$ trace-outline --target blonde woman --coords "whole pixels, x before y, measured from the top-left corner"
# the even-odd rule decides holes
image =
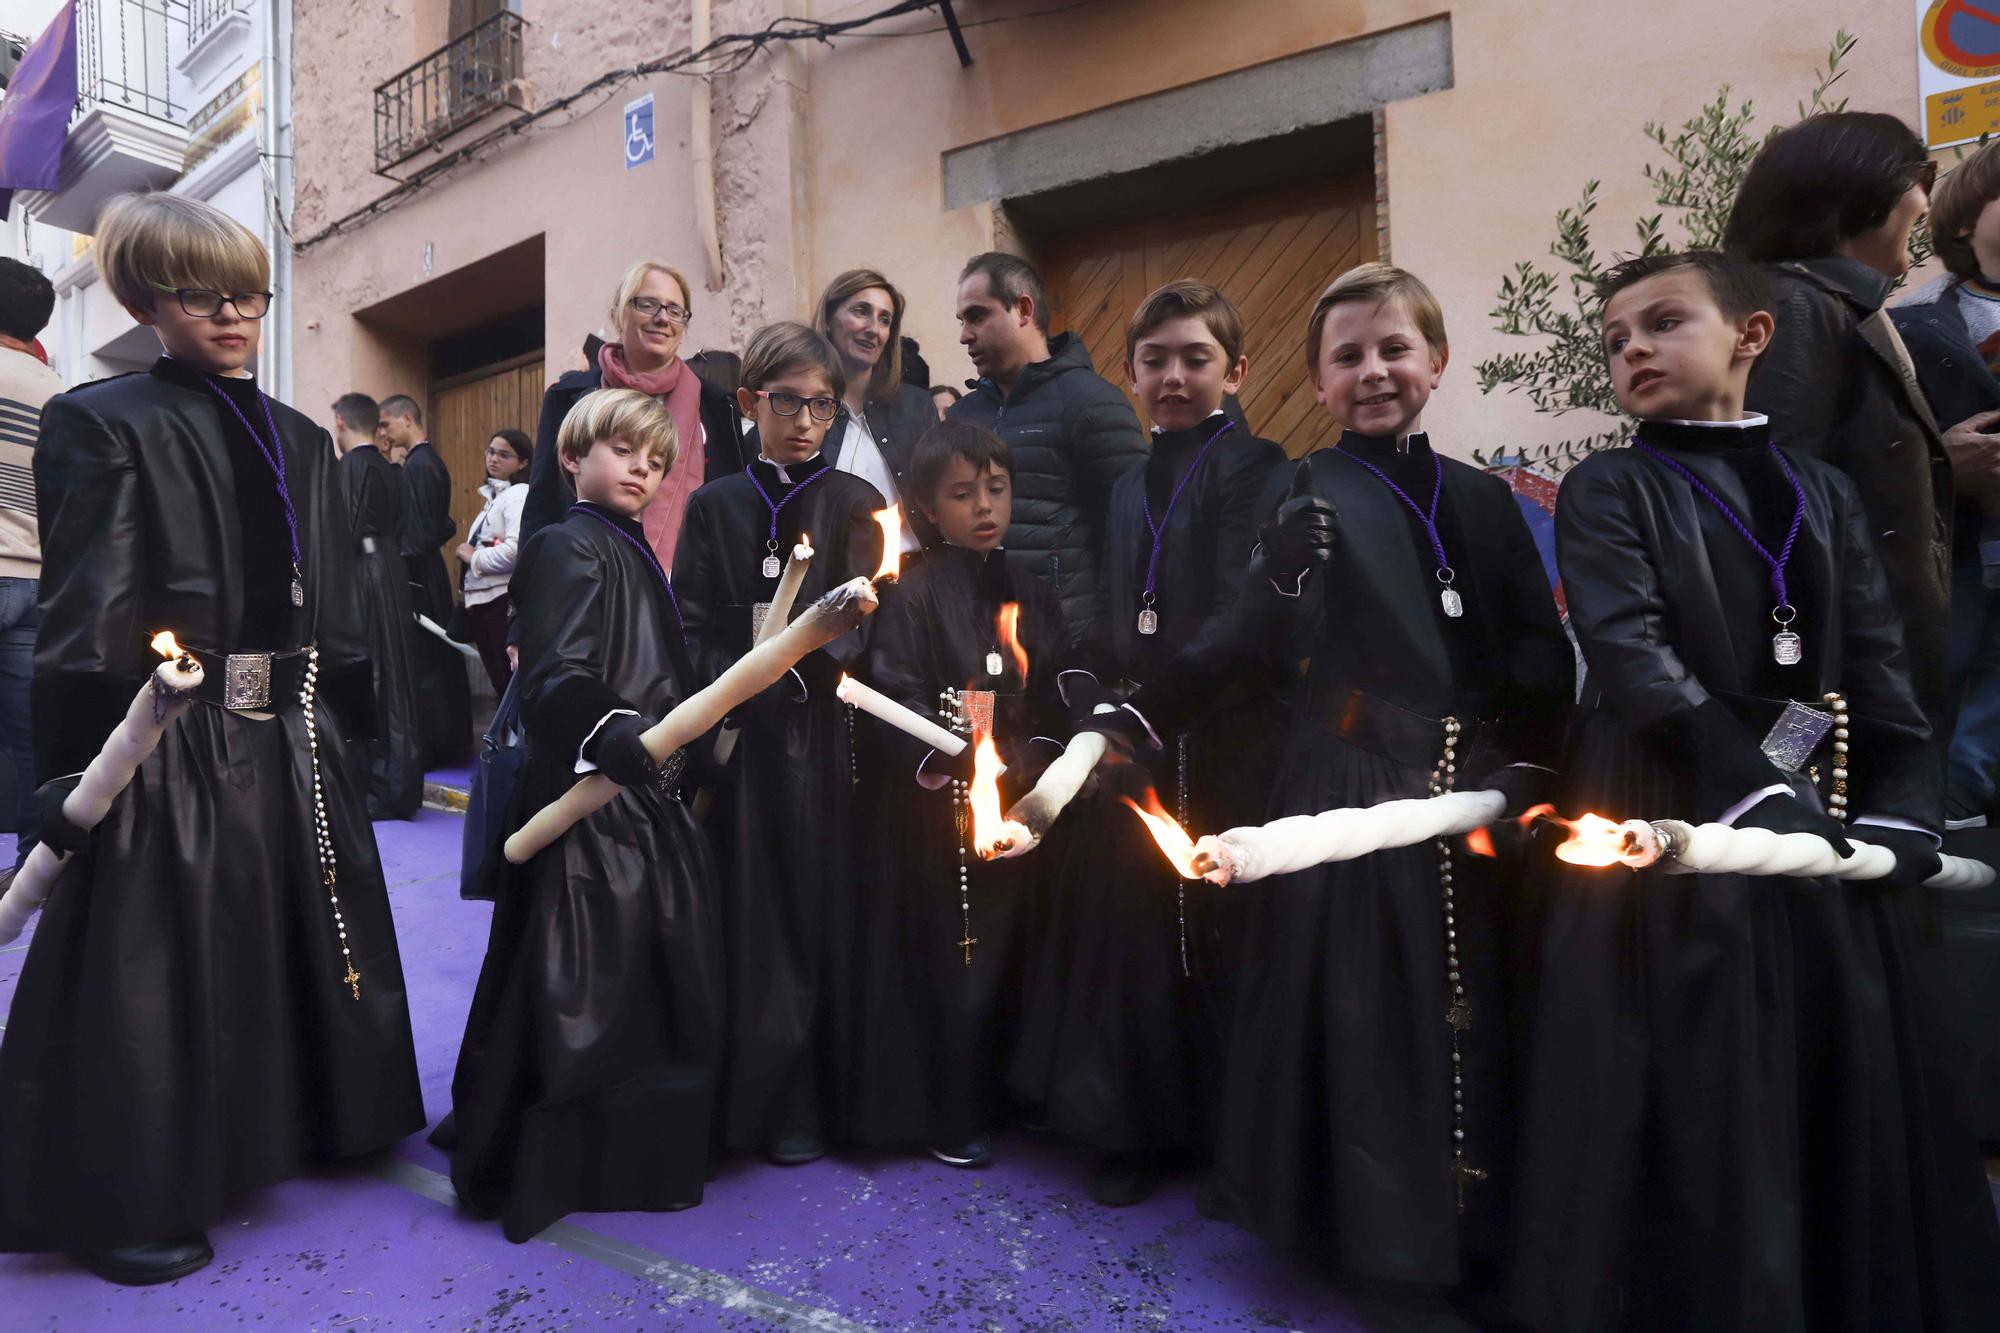
[[[688,496],[702,483],[741,470],[749,461],[743,447],[740,420],[728,393],[705,382],[680,354],[693,311],[691,290],[678,268],[648,258],[631,264],[619,281],[608,312],[612,339],[598,348],[594,367],[566,373],[545,392],[522,520],[522,541],[545,525],[560,521],[575,499],[574,484],[557,463],[556,439],[561,423],[578,400],[601,388],[633,388],[661,402],[673,416],[682,443],[682,462],[664,483],[642,518],[647,540],[664,567],[671,568]]]

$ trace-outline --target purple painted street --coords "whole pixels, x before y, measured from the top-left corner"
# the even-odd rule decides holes
[[[836,1330],[1463,1329],[1444,1309],[1410,1309],[1338,1290],[1327,1278],[1196,1212],[1189,1181],[1174,1181],[1144,1205],[1114,1212],[1088,1200],[1089,1158],[1060,1144],[1018,1131],[1000,1136],[992,1168],[967,1172],[904,1156],[839,1156],[791,1170],[743,1160],[726,1165],[701,1207],[677,1214],[576,1214],[523,1246],[453,1207],[445,1157],[415,1135],[389,1155],[245,1196],[211,1236],[217,1258],[209,1269],[172,1285],[132,1290],[103,1283],[60,1256],[0,1256],[5,1328],[207,1330],[242,1325],[297,1329],[807,1328]],[[433,1125],[445,1111],[455,1053],[484,949],[490,908],[457,897],[462,817],[426,808],[413,822],[376,825],[406,967],[426,1107]],[[4,1021],[30,936],[0,952],[0,1023]],[[463,786],[463,772],[431,775],[449,786]]]

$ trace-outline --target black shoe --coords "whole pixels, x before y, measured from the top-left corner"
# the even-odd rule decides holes
[[[815,1134],[807,1132],[799,1132],[791,1135],[768,1147],[765,1154],[768,1161],[776,1165],[791,1166],[807,1164],[824,1156],[827,1150],[825,1141]]]
[[[120,1285],[143,1286],[172,1282],[201,1270],[213,1260],[213,1252],[205,1235],[197,1234],[134,1246],[80,1252],[75,1257],[79,1263],[101,1278]]]
[[[1090,1187],[1091,1196],[1096,1202],[1108,1207],[1128,1207],[1142,1202],[1155,1192],[1163,1176],[1162,1168],[1155,1156],[1138,1153],[1122,1153],[1106,1156],[1094,1172]]]
[[[966,1144],[952,1148],[933,1146],[929,1149],[932,1156],[942,1163],[955,1167],[968,1169],[981,1168],[989,1165],[992,1159],[992,1144],[989,1136],[982,1135]]]

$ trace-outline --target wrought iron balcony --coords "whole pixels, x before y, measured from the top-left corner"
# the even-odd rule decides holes
[[[188,47],[198,44],[214,27],[244,10],[246,0],[187,0]]]
[[[503,11],[486,20],[376,88],[375,145],[376,170],[381,171],[410,158],[498,108],[509,104],[523,70],[523,21],[518,14]]]
[[[181,122],[186,108],[176,103],[172,65],[182,46],[179,26],[185,22],[181,0],[78,0],[75,11],[79,98],[65,138],[57,187],[49,191],[22,191],[21,201],[27,212],[43,223],[75,232],[90,232],[103,202],[115,193],[165,188],[182,174],[187,135]]]

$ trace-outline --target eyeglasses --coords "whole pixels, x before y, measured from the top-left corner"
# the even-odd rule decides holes
[[[807,398],[787,391],[756,391],[756,396],[766,400],[774,413],[781,417],[789,418],[797,415],[802,407],[809,409],[812,419],[825,422],[833,420],[839,408],[839,400],[833,397],[825,396]]]
[[[627,304],[644,319],[651,319],[662,314],[672,325],[685,326],[691,317],[691,312],[676,304],[647,297],[630,298]]]
[[[1939,173],[1939,165],[1935,159],[1928,159],[1919,167],[1916,183],[1922,186],[1927,194],[1933,192]]]
[[[175,295],[181,308],[187,315],[197,318],[212,318],[219,314],[224,303],[229,304],[240,318],[257,321],[267,314],[272,297],[272,292],[264,291],[225,294],[211,289],[191,288],[176,288],[154,283],[158,290]]]

